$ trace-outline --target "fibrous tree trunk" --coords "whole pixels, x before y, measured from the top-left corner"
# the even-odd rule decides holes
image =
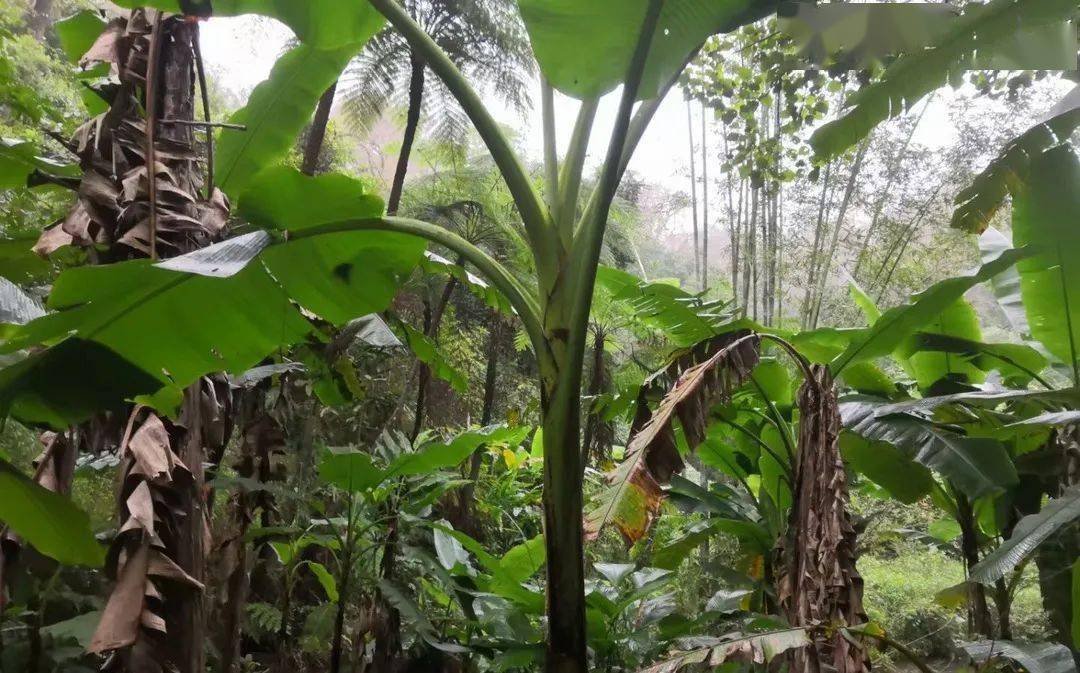
[[[793,500],[787,531],[777,551],[777,594],[781,609],[791,625],[813,627],[823,624],[839,627],[864,623],[866,618],[862,603],[862,580],[856,568],[856,533],[847,511],[848,498],[846,473],[839,452],[840,417],[833,381],[826,367],[816,365],[810,370],[814,378],[805,380],[799,391],[798,406],[800,413],[797,463],[792,491]],[[826,634],[814,633],[809,647],[793,651],[791,663],[791,673],[815,673],[834,670],[838,673],[863,673],[870,669],[867,652],[850,641],[834,627]]]
[[[408,106],[402,142],[387,203],[387,214],[392,215],[397,213],[399,207],[411,152],[415,139],[421,115],[425,76],[425,68],[424,64],[417,55],[413,54],[410,61],[411,70],[408,95]]]
[[[76,204],[65,219],[44,232],[35,249],[45,256],[64,244],[105,250],[98,258],[105,261],[184,254],[219,239],[228,217],[228,200],[216,189],[205,200],[201,195],[200,155],[190,125],[173,123],[194,120],[197,24],[153,11],[136,10],[126,19],[113,20],[87,54],[86,60],[111,62],[120,78],[107,112],[79,127],[73,142],[83,172]],[[131,411],[124,429],[105,443],[117,445],[121,455],[119,506],[121,528],[108,553],[106,572],[116,581],[89,650],[109,654],[108,669],[133,671],[174,669],[180,673],[202,673],[204,635],[203,579],[208,528],[202,480],[203,459],[223,445],[230,431],[228,387],[207,376],[185,390],[180,419],[174,423],[141,406]]]

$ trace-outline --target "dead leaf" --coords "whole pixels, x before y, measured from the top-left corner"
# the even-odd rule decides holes
[[[715,402],[726,400],[732,391],[743,382],[758,362],[760,338],[745,329],[710,339],[679,358],[661,372],[651,377],[643,387],[624,462],[608,475],[608,487],[599,495],[597,505],[585,518],[586,539],[594,539],[605,525],[614,522],[629,545],[645,534],[658,513],[663,497],[662,486],[668,483],[672,475],[683,470],[683,462],[676,447],[672,421],[678,417],[690,449],[694,449],[704,440],[708,410]],[[668,379],[675,379],[654,411],[650,413],[645,393],[649,387]]]
[[[98,654],[132,645],[137,640],[144,600],[144,591],[149,563],[150,549],[148,541],[143,541],[127,560],[120,571],[119,578],[106,606],[87,652]]]

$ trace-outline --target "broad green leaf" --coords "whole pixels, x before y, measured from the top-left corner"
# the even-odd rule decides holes
[[[99,12],[93,10],[85,9],[55,23],[54,28],[61,47],[71,62],[77,63],[90,48],[98,37],[104,30],[106,23]]]
[[[14,330],[0,350],[10,353],[32,345],[68,340],[0,372],[0,404],[11,405],[19,419],[63,427],[86,418],[94,411],[139,394],[152,394],[163,388],[179,389],[211,371],[244,372],[281,346],[299,342],[312,330],[296,303],[335,323],[384,309],[391,302],[398,280],[414,268],[425,246],[420,238],[366,230],[326,235],[325,244],[313,245],[324,237],[274,242],[263,232],[254,232],[156,265],[146,260],[70,269],[56,279],[48,306],[56,311]],[[90,382],[103,388],[90,401],[79,399],[68,386],[91,388]],[[65,365],[87,377],[42,379],[42,374],[60,375]],[[354,296],[344,310],[326,299],[352,292]],[[342,268],[358,271],[343,275]]]
[[[850,396],[840,400],[840,410],[844,427],[862,437],[891,444],[905,455],[956,483],[959,488],[971,498],[1000,492],[1018,482],[1016,470],[1005,446],[995,439],[963,436],[939,429],[931,423],[907,413],[884,413],[889,406],[876,399],[865,396]]]
[[[31,250],[37,239],[37,235],[34,236],[0,240],[0,276],[13,282],[23,284],[33,281],[38,281],[48,276],[51,269],[51,265]]]
[[[985,584],[992,584],[1014,568],[1040,544],[1061,527],[1075,522],[1080,516],[1080,486],[1071,486],[1059,497],[1051,499],[1038,513],[1023,517],[1017,524],[1008,540],[982,559],[970,572],[971,580]]]
[[[1021,194],[1028,180],[1032,158],[1069,137],[1080,125],[1080,107],[1073,103],[1047,120],[1036,125],[1008,143],[1004,149],[974,180],[971,186],[960,192],[955,199],[957,206],[952,217],[951,226],[972,233],[983,233],[1009,193]],[[1075,89],[1069,96],[1077,97]]]
[[[215,173],[222,189],[240,201],[251,180],[262,170],[273,166],[293,147],[298,135],[310,119],[316,103],[324,92],[338,77],[348,62],[360,50],[360,43],[329,50],[321,50],[303,44],[292,49],[278,60],[267,79],[254,89],[246,105],[231,116],[229,122],[247,126],[245,131],[224,131],[217,144],[215,158]]]
[[[34,353],[0,370],[0,417],[12,416],[27,424],[46,424],[58,430],[62,430],[101,411],[118,409],[124,400],[158,390],[163,384],[162,380],[139,368],[109,348],[96,342],[72,337],[44,351]]]
[[[1003,271],[990,280],[990,284],[999,305],[1012,328],[1023,338],[1030,338],[1030,331],[1020,291],[1020,276],[1015,267]],[[1010,239],[994,228],[987,228],[980,237],[978,241],[982,263],[986,263],[1013,247]]]
[[[1013,241],[1015,245],[1038,247],[1035,255],[1018,262],[1017,269],[1020,275],[1020,289],[1032,336],[1039,341],[1055,356],[1072,368],[1080,367],[1080,256],[1074,253],[1080,249],[1080,162],[1069,144],[1063,144],[1038,156],[1032,163],[1026,188],[1013,199]]]
[[[1032,255],[1033,251],[1025,249],[1004,250],[997,258],[985,263],[974,273],[943,280],[913,297],[912,303],[898,306],[888,310],[870,327],[854,338],[844,351],[831,361],[830,367],[834,374],[840,373],[849,365],[889,354],[898,348],[910,335],[931,323],[943,311],[963,296],[968,289],[989,279],[1023,259]]]
[[[689,555],[715,534],[715,530],[710,527],[707,522],[696,522],[686,532],[669,542],[654,549],[650,562],[654,567],[670,570],[676,570]]]
[[[599,573],[613,586],[617,586],[636,569],[635,564],[629,563],[623,564],[597,562],[593,564],[594,569]]]
[[[928,527],[928,533],[935,538],[943,542],[949,542],[960,536],[962,531],[958,523],[953,518],[941,518],[931,523]]]
[[[996,639],[998,640],[985,640],[961,645],[967,654],[984,668],[988,659],[1007,659],[1018,664],[1029,673],[1075,673],[1076,668],[1072,655],[1067,647],[1057,643],[1041,642],[1031,643]]]
[[[432,373],[438,378],[447,382],[458,393],[464,394],[468,388],[468,383],[464,374],[451,364],[431,338],[407,324],[401,324],[405,334],[405,340],[408,346],[420,361],[427,365]]]
[[[340,173],[331,173],[309,176],[289,166],[272,166],[262,171],[249,182],[240,197],[237,215],[255,226],[269,230],[296,230],[333,222],[379,217],[384,213],[384,203],[362,180]]]
[[[470,567],[468,554],[460,541],[447,532],[443,527],[434,527],[433,532],[433,540],[437,558],[442,567],[447,570],[453,570],[459,565],[465,568]],[[449,523],[443,522],[443,526],[449,527]]]
[[[845,464],[883,488],[899,501],[909,504],[916,502],[929,493],[933,484],[933,477],[929,469],[915,461],[907,454],[887,442],[870,440],[852,432],[844,431],[840,437],[840,448]]]
[[[767,398],[773,402],[779,409],[787,409],[792,406],[794,399],[791,377],[787,368],[776,358],[762,358],[751,374],[752,378],[762,390]]]
[[[822,160],[838,156],[867,136],[877,124],[908,109],[927,94],[967,67],[976,51],[985,56],[1003,48],[1018,31],[1060,23],[1072,17],[1075,10],[1075,0],[993,0],[985,5],[970,4],[965,7],[965,12],[949,29],[926,48],[900,57],[888,66],[879,80],[863,88],[848,98],[846,111],[842,117],[822,126],[812,135],[810,142],[818,159]]]
[[[499,573],[511,582],[523,582],[533,576],[546,563],[546,548],[543,535],[539,535],[513,547],[505,553],[499,561]]]
[[[325,481],[347,491],[354,492],[362,492],[377,487],[385,478],[385,472],[374,465],[370,454],[358,451],[330,449],[324,456],[319,465],[319,475]]]
[[[458,434],[450,443],[432,443],[415,452],[403,454],[393,461],[386,471],[387,478],[399,476],[422,474],[457,466],[467,458],[479,447],[488,443],[500,443],[515,440],[519,444],[529,428],[508,428],[498,427]]]
[[[849,279],[849,293],[853,301],[863,313],[866,319],[868,325],[873,325],[881,316],[881,312],[872,298],[856,283],[854,279]]]
[[[339,594],[336,581],[334,577],[322,563],[312,562],[307,562],[307,566],[316,577],[330,601],[337,603],[339,599]]]
[[[60,163],[48,158],[38,155],[36,145],[30,141],[0,138],[0,190],[7,189],[19,189],[27,187],[27,178],[36,168],[48,173],[69,177],[76,177],[80,174],[79,167]]]
[[[74,505],[68,498],[44,488],[24,475],[6,461],[0,460],[0,520],[39,552],[64,564],[99,567],[104,559],[104,549],[93,536],[88,515]]]
[[[706,610],[711,612],[726,613],[734,612],[740,610],[744,600],[755,591],[752,589],[740,589],[728,590],[722,589],[713,594],[706,604]]]
[[[908,363],[920,389],[925,390],[941,380],[947,378],[975,384],[982,382],[985,377],[984,372],[964,358],[947,351],[938,350],[920,351],[917,335],[912,335],[897,349],[897,356]],[[962,339],[972,342],[981,341],[981,329],[974,308],[965,299],[960,298],[944,308],[929,322],[920,329],[920,333]]]
[[[986,343],[961,337],[942,334],[932,334],[920,332],[913,338],[912,347],[917,351],[936,351],[952,354],[956,357],[965,359],[984,372],[995,370],[1001,373],[1007,383],[1025,388],[1048,364],[1046,357],[1034,348],[1025,344],[1007,343]]]
[[[1004,403],[1011,402],[1026,402],[1053,406],[1063,403],[1067,405],[1080,405],[1080,392],[1076,389],[1065,389],[1061,390],[980,390],[909,400],[881,406],[876,412],[878,416],[918,413],[925,414],[947,404],[959,403],[993,409]]]
[[[537,60],[544,75],[555,88],[572,97],[585,98],[604,94],[620,84],[626,76],[647,8],[648,0],[518,0],[519,5]],[[677,75],[692,52],[711,35],[732,29],[762,16],[775,7],[773,3],[750,0],[667,0],[663,4],[639,90],[639,99],[652,98],[670,80]]]
[[[199,5],[212,6],[212,11],[205,15],[220,16],[236,16],[246,14],[259,14],[277,19],[288,26],[303,43],[316,48],[332,49],[348,45],[364,43],[382,27],[385,19],[367,2],[345,2],[341,0],[215,0],[203,3],[195,0],[117,0],[116,4],[130,9],[148,5],[170,12],[185,14],[189,11],[199,15],[204,15]]]

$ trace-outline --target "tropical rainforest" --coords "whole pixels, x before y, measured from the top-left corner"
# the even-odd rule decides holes
[[[1077,672],[1080,659],[1080,104],[1076,0],[1005,0],[867,4],[704,0],[3,0],[0,18],[0,669],[5,673],[374,673],[524,671],[830,673]],[[274,57],[254,76],[242,53],[270,46]]]

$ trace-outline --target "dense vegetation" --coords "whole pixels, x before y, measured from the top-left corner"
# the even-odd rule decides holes
[[[0,6],[0,499],[0,671],[553,671],[775,670],[860,673],[874,666],[928,672],[963,666],[1074,673],[1080,660],[1080,389],[1080,98],[1068,72],[1016,68],[1076,61],[1076,0],[1004,0],[958,4],[946,19],[931,6],[868,9],[859,40],[835,43],[827,8],[814,16],[822,35],[799,43],[789,23],[815,8],[707,0],[194,0],[120,1],[36,0]],[[246,13],[273,18],[295,34],[265,81],[241,97],[203,60],[202,21]],[[681,97],[688,117],[687,194],[656,185],[633,170],[632,157],[663,105]],[[535,161],[485,107],[490,102],[540,114],[542,150]],[[926,113],[951,118],[957,138],[933,145],[918,141]],[[557,139],[556,111],[577,100],[571,135]]]

